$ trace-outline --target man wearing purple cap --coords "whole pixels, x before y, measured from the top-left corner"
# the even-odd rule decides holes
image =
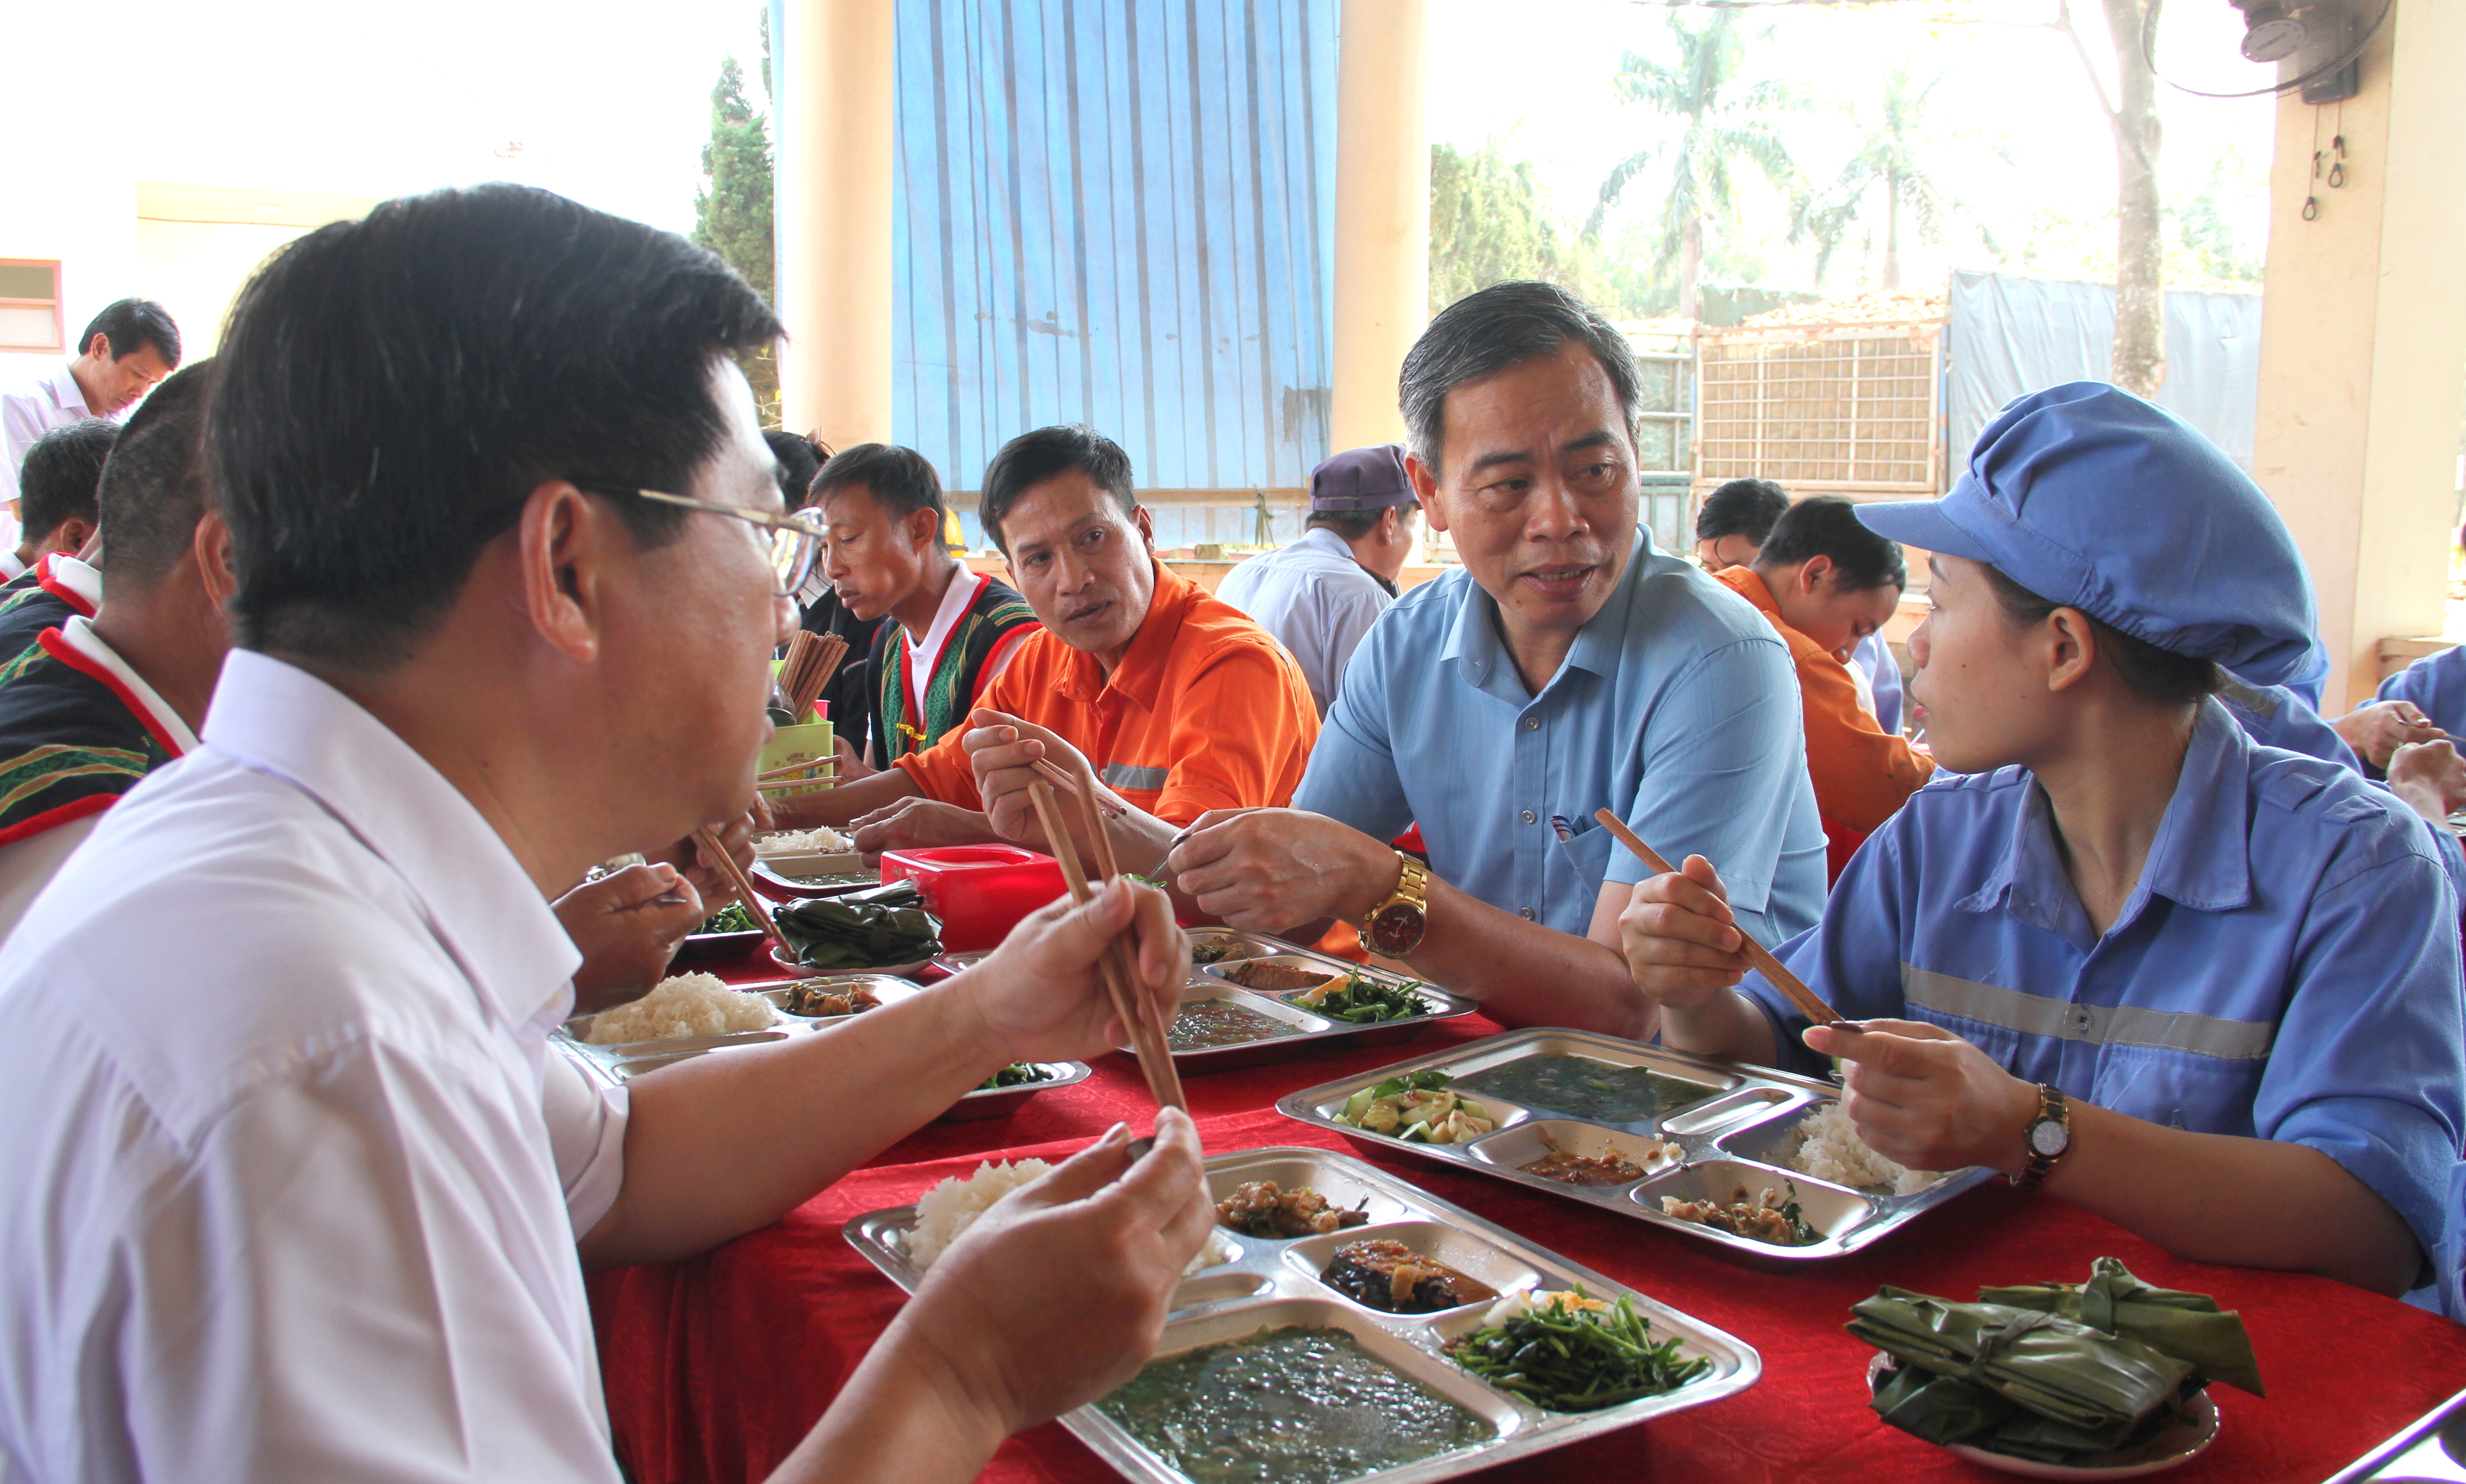
[[[1345,451],[1322,462],[1311,474],[1309,526],[1300,541],[1240,564],[1218,590],[1217,597],[1244,611],[1284,644],[1299,663],[1322,720],[1339,692],[1346,666],[1361,639],[1397,595],[1396,581],[1418,538],[1418,508],[1400,445],[1386,444]]]

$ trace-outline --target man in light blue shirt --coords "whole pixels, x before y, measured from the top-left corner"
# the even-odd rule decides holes
[[[1199,909],[1235,925],[1291,933],[1332,919],[1361,923],[1367,945],[1513,1022],[1584,1026],[1647,1039],[1658,1021],[1616,953],[1617,915],[1645,868],[1595,821],[1595,810],[1612,809],[1660,852],[1721,862],[1747,930],[1775,944],[1812,924],[1823,908],[1826,845],[1805,767],[1801,706],[1789,655],[1761,616],[1687,561],[1657,550],[1637,524],[1636,371],[1625,340],[1596,313],[1551,285],[1516,282],[1481,291],[1439,315],[1406,361],[1402,386],[1414,483],[1432,528],[1451,534],[1463,567],[1408,594],[1383,615],[1355,655],[1291,810],[1202,816],[1167,863]],[[1429,851],[1427,874],[1383,843],[1416,821]]]
[[[1287,647],[1303,674],[1322,720],[1341,688],[1342,675],[1364,636],[1397,596],[1396,580],[1418,539],[1416,501],[1401,445],[1384,444],[1344,451],[1324,461],[1311,473],[1309,528],[1299,541],[1243,562],[1225,576],[1215,596],[1247,614]]]

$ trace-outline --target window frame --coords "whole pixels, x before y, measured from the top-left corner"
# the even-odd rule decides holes
[[[52,281],[50,301],[21,297],[0,296],[0,308],[49,308],[53,326],[51,342],[47,345],[0,340],[0,353],[61,353],[65,348],[65,329],[61,290],[62,265],[59,259],[0,258],[0,267],[26,267],[49,269]]]

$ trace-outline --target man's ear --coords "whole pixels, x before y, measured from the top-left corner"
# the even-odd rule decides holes
[[[114,360],[108,335],[99,329],[89,340],[84,348],[84,354],[100,362],[109,362]]]
[[[1132,512],[1133,524],[1152,556],[1155,550],[1154,526],[1151,508],[1142,504]]]
[[[1817,554],[1802,564],[1798,577],[1798,585],[1801,591],[1811,596],[1816,593],[1825,574],[1832,571],[1835,565],[1827,554]]]
[[[607,528],[617,518],[569,482],[553,481],[537,485],[527,498],[518,526],[519,562],[527,615],[542,641],[577,663],[589,663],[598,657],[600,643],[602,554],[607,537],[630,538]]]
[[[46,546],[47,551],[72,555],[80,551],[95,532],[95,523],[74,517],[58,525]]]
[[[930,506],[911,512],[907,518],[909,539],[912,547],[920,551],[940,547],[943,521],[940,513]]]
[[[192,554],[206,592],[218,609],[226,607],[236,586],[230,528],[221,512],[210,510],[199,519],[192,537]]]
[[[1436,474],[1418,454],[1407,453],[1405,463],[1407,476],[1427,524],[1432,530],[1442,532],[1449,528],[1443,512],[1443,504],[1437,499],[1438,489]]]

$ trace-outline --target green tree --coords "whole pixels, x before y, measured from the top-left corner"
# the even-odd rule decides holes
[[[1432,148],[1429,266],[1430,307],[1433,314],[1472,292],[1501,281],[1536,280],[1557,283],[1589,301],[1600,301],[1602,287],[1574,236],[1552,220],[1533,181],[1531,162],[1507,160],[1495,140],[1466,155],[1445,143]]]
[[[774,295],[773,161],[764,118],[753,111],[745,96],[743,72],[733,56],[725,59],[712,95],[711,135],[700,157],[706,183],[696,191],[694,241],[719,255],[769,302]],[[780,416],[776,350],[766,348],[740,355],[739,362],[752,387],[766,425],[776,426]],[[766,80],[769,67],[767,11],[764,32]]]
[[[1741,165],[1754,166],[1777,190],[1792,190],[1798,173],[1783,142],[1769,121],[1775,113],[1801,104],[1799,91],[1774,79],[1739,85],[1738,75],[1748,38],[1740,32],[1737,11],[1723,8],[1693,27],[1673,9],[1667,18],[1677,51],[1674,65],[1627,53],[1612,84],[1620,101],[1643,104],[1682,124],[1675,144],[1648,146],[1621,162],[1605,179],[1584,235],[1596,237],[1605,217],[1632,179],[1666,151],[1670,157],[1670,185],[1660,214],[1656,264],[1678,263],[1678,315],[1695,317],[1709,226],[1729,220],[1735,211],[1737,173]]]
[[[1886,73],[1874,110],[1865,122],[1863,138],[1828,186],[1800,197],[1788,240],[1811,240],[1817,249],[1813,274],[1820,285],[1833,254],[1879,198],[1883,214],[1884,248],[1880,285],[1888,289],[1901,287],[1899,249],[1902,214],[1906,212],[1918,237],[1939,244],[1960,204],[1930,169],[1929,161],[1942,162],[1951,142],[1927,125],[1926,103],[1944,75],[1915,85],[1905,64],[1896,64]]]

